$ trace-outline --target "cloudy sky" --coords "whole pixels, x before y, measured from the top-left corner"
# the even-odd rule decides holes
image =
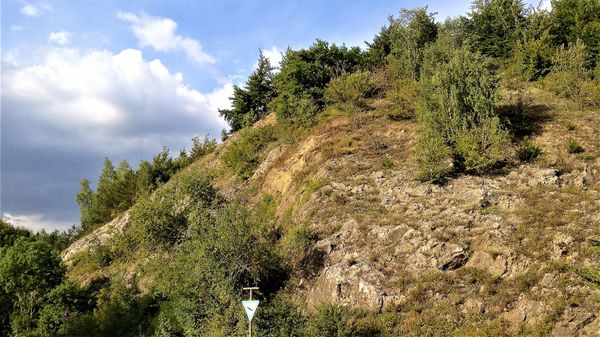
[[[1,55],[2,77],[1,100],[1,185],[0,214],[14,223],[36,229],[64,229],[78,222],[78,208],[74,198],[82,178],[94,179],[100,174],[104,156],[116,162],[124,158],[135,167],[141,159],[149,159],[166,144],[173,153],[188,145],[194,135],[210,135],[217,138],[226,124],[218,115],[217,108],[227,108],[233,84],[240,84],[254,68],[259,48],[276,63],[284,49],[307,47],[317,38],[333,42],[364,47],[363,41],[370,39],[386,21],[387,15],[397,13],[401,7],[412,8],[428,4],[431,11],[437,12],[440,20],[465,13],[470,8],[469,1],[428,1],[368,0],[323,1],[319,0],[277,1],[142,0],[124,1],[113,0],[45,1],[3,0],[1,10]]]

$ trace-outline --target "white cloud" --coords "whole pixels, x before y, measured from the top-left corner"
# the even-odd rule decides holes
[[[106,51],[93,51],[85,53],[69,48],[51,48],[41,64],[6,70],[2,92],[3,112],[25,121],[35,121],[43,130],[32,130],[28,141],[43,144],[50,140],[54,146],[60,143],[86,147],[93,144],[93,149],[105,154],[130,149],[149,144],[167,144],[175,139],[189,139],[195,133],[217,134],[226,124],[218,115],[217,109],[225,103],[222,97],[231,89],[229,84],[210,93],[202,93],[186,86],[180,73],[171,73],[158,59],[147,61],[143,59],[141,51],[133,49],[124,50],[116,54]],[[53,138],[47,134],[53,132],[65,132],[64,136]]]
[[[33,231],[34,232],[38,232],[42,230],[51,230],[55,229],[60,230],[67,230],[71,225],[61,224],[56,221],[51,220],[44,216],[39,214],[13,214],[4,212],[2,215],[2,220],[10,223],[14,226],[19,227],[23,227]]]
[[[283,55],[281,50],[280,50],[275,46],[271,47],[271,49],[263,50],[262,51],[263,55],[268,58],[272,66],[278,68],[283,58]]]
[[[33,17],[37,17],[41,15],[45,12],[48,12],[52,10],[52,7],[49,5],[44,3],[32,4],[26,3],[20,10],[20,12],[24,15]]]
[[[169,18],[155,17],[142,13],[139,15],[127,12],[118,12],[117,17],[132,24],[131,28],[138,39],[141,47],[151,47],[156,50],[165,52],[176,51],[184,51],[189,58],[200,64],[210,64],[215,62],[213,57],[203,51],[202,46],[197,40],[176,34],[177,27],[177,23]]]
[[[221,88],[219,88],[212,92],[207,94],[207,101],[209,106],[214,110],[223,109],[227,109],[231,108],[231,102],[229,98],[233,95],[233,83],[227,83]]]
[[[70,42],[71,35],[72,34],[66,31],[59,31],[57,32],[51,32],[48,37],[48,42],[52,44],[60,45],[61,46],[65,45]]]

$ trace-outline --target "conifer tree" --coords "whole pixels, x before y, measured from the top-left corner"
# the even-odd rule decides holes
[[[251,125],[265,116],[268,111],[268,105],[275,95],[275,89],[273,85],[273,69],[267,57],[265,57],[261,51],[259,55],[258,64],[256,70],[251,74],[243,87],[235,86],[233,95],[230,99],[232,103],[232,109],[219,110],[220,115],[228,122],[231,128],[232,133],[246,126]]]

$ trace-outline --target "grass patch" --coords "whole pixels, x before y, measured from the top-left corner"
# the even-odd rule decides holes
[[[245,181],[252,176],[258,166],[264,159],[268,146],[279,138],[275,126],[268,125],[260,128],[248,129],[243,130],[238,140],[237,140],[227,148],[222,158],[222,163]]]

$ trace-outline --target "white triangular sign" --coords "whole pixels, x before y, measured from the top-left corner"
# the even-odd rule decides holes
[[[250,300],[246,301],[242,301],[242,304],[246,312],[248,319],[251,321],[255,313],[258,306],[259,302],[258,300]]]

